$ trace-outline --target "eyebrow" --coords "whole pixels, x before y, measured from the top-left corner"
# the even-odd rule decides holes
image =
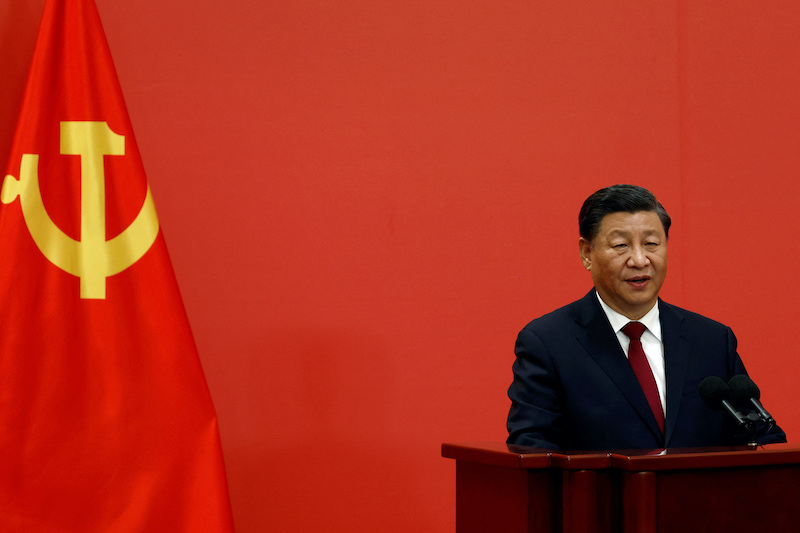
[[[618,229],[614,229],[608,232],[608,236],[614,236],[618,235],[627,237],[631,235],[630,231]],[[656,229],[652,229],[644,232],[644,236],[658,235],[659,231]]]

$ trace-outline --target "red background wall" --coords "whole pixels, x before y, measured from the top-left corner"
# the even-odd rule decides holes
[[[441,441],[503,440],[515,334],[528,320],[585,294],[591,283],[577,258],[577,210],[588,193],[612,183],[635,182],[654,190],[675,219],[664,298],[732,325],[749,370],[761,386],[765,403],[793,440],[799,431],[794,340],[800,282],[797,278],[800,135],[800,5],[795,2],[464,2],[460,0],[299,0],[292,2],[155,0],[97,1],[219,417],[237,529],[241,533],[272,531],[450,531],[454,530],[454,465],[438,456]],[[0,159],[5,162],[44,0],[8,0],[0,5]]]

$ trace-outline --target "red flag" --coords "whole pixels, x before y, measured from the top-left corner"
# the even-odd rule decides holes
[[[0,195],[0,499],[0,531],[43,532],[220,532],[233,530],[216,417],[166,249],[111,56],[93,0],[47,0],[7,171]]]

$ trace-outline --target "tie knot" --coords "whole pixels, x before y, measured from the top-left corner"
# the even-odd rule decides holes
[[[645,325],[639,322],[630,322],[622,328],[623,333],[624,333],[632,340],[638,340],[646,329]]]

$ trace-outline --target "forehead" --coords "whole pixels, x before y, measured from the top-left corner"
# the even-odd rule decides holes
[[[601,222],[599,229],[598,236],[608,236],[614,234],[638,234],[647,235],[654,234],[663,235],[665,234],[662,222],[656,213],[651,211],[638,211],[633,213],[623,212],[615,212],[604,216]]]

